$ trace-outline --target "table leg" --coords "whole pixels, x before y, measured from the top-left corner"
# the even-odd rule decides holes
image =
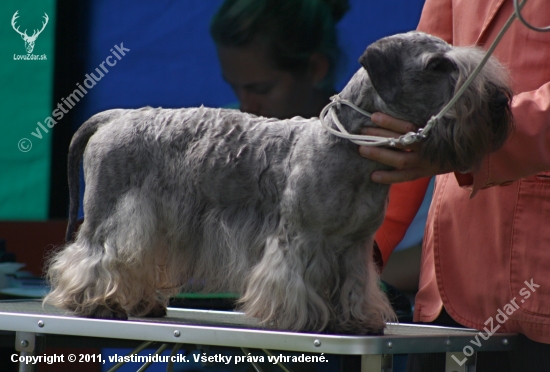
[[[361,355],[361,372],[387,372],[392,370],[393,366],[393,354],[379,354],[377,355]]]
[[[35,356],[40,352],[42,352],[43,346],[43,337],[37,337],[35,333],[29,332],[16,332],[15,347],[16,351],[20,351],[20,356],[25,358]],[[24,361],[19,363],[19,372],[33,372],[37,371],[37,365],[33,363],[25,363]]]
[[[446,357],[445,372],[476,372],[476,361],[477,353],[473,352],[473,354],[467,355],[462,352],[447,352]]]

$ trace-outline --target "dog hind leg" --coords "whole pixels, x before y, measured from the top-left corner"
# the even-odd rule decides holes
[[[100,244],[95,244],[81,233],[76,242],[70,244],[57,254],[49,261],[47,274],[52,290],[45,298],[44,302],[73,312],[77,315],[96,318],[115,319],[127,319],[127,313],[116,299],[111,295],[117,290],[110,285],[117,281],[115,274],[106,269],[103,254],[104,249]]]
[[[70,244],[52,258],[49,264],[48,275],[53,291],[45,298],[45,302],[72,311],[78,315],[99,318],[125,319],[129,313],[136,316],[163,316],[169,296],[158,290],[159,272],[156,257],[163,254],[154,250],[159,247],[157,223],[152,202],[137,189],[132,189],[120,198],[113,212],[109,217],[96,219],[94,213],[97,209],[90,209],[74,243]]]

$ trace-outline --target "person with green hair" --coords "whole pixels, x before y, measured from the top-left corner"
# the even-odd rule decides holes
[[[230,84],[240,103],[241,111],[263,116],[284,119],[296,116],[301,116],[307,118],[317,116],[335,92],[335,77],[341,55],[337,37],[336,24],[342,18],[349,8],[349,0],[227,0],[221,6],[212,19],[210,31],[216,46],[224,79]]]

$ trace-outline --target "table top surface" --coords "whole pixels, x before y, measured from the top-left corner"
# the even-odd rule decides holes
[[[465,328],[454,328],[413,324],[388,324],[383,336],[376,335],[344,335],[321,333],[305,333],[278,331],[265,329],[256,321],[239,312],[170,308],[165,318],[142,318],[130,317],[127,321],[81,318],[49,305],[43,306],[39,300],[15,300],[13,301],[0,301],[0,330],[88,337],[97,337],[118,339],[237,347],[353,355],[370,354],[390,354],[432,352],[450,352],[461,351],[468,345],[476,351],[505,351],[515,347],[517,335],[501,333],[487,336],[487,333]]]

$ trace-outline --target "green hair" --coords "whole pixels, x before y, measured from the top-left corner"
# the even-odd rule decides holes
[[[329,70],[324,80],[321,84],[322,89],[330,90],[334,89],[336,70],[341,53],[337,40],[336,23],[342,18],[349,8],[348,0],[226,0],[214,16],[211,23],[210,30],[214,42],[218,45],[226,47],[244,47],[256,39],[266,43],[275,68],[298,75],[305,73],[309,65],[310,57],[313,53],[320,53],[326,56],[329,62]]]

